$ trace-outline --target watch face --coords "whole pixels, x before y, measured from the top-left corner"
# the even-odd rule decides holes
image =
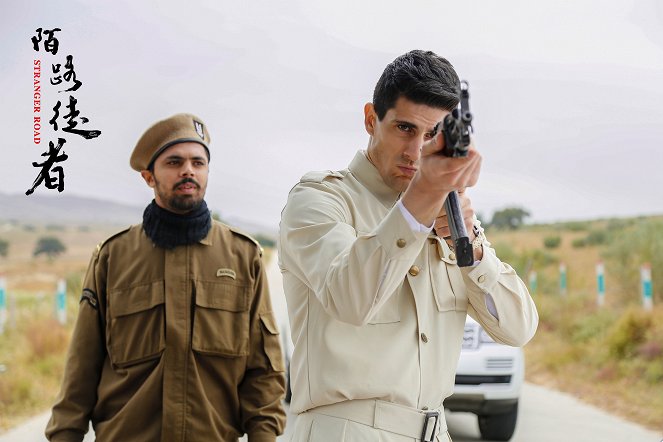
[[[474,235],[475,233],[475,238],[472,242],[472,245],[473,249],[477,249],[483,245],[486,240],[486,238],[484,234],[482,229],[480,229],[475,225],[473,229]]]

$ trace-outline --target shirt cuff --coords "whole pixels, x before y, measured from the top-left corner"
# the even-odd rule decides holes
[[[485,296],[485,302],[487,310],[489,311],[492,316],[499,320],[499,316],[497,312],[497,310],[494,299],[490,293],[486,293]]]
[[[434,226],[434,221],[430,227],[424,225],[418,222],[414,216],[406,209],[401,200],[397,201],[397,205],[413,232],[430,233]]]

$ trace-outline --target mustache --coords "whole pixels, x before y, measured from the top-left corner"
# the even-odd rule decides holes
[[[200,188],[200,184],[193,179],[191,178],[185,178],[175,184],[173,188],[173,190],[175,190],[181,185],[186,183],[190,183],[194,184],[197,188]]]
[[[409,158],[405,156],[401,156],[400,160],[401,160],[402,164],[403,162],[402,166],[409,167],[416,167],[416,164],[418,160],[412,160]]]

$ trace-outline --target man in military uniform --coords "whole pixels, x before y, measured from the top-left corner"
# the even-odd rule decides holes
[[[129,162],[154,191],[155,198],[144,211],[143,222],[113,236],[97,247],[85,276],[79,314],[69,350],[62,388],[45,432],[49,441],[82,441],[91,420],[98,441],[234,441],[245,432],[250,442],[274,442],[284,427],[285,416],[281,404],[285,382],[279,334],[273,315],[259,244],[247,236],[212,219],[204,199],[209,170],[209,133],[201,120],[191,114],[179,114],[155,124],[139,139]]]
[[[388,64],[376,86],[372,103],[364,105],[365,127],[370,137],[367,150],[358,152],[346,170],[307,173],[292,190],[281,217],[279,255],[295,347],[291,364],[292,394],[291,411],[297,413],[293,441],[450,441],[443,415],[443,400],[452,393],[467,313],[478,321],[497,342],[521,347],[534,335],[538,322],[537,310],[523,282],[509,265],[501,262],[487,243],[464,190],[478,181],[481,157],[473,146],[466,158],[450,158],[440,155],[445,139],[433,129],[459,102],[460,81],[449,61],[431,52],[411,51]],[[452,190],[461,190],[463,215],[474,246],[474,266],[460,268],[448,243],[449,227],[442,205]]]

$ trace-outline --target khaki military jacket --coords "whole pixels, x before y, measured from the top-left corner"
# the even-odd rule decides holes
[[[421,409],[438,409],[452,392],[467,313],[477,320],[496,341],[515,346],[522,346],[534,335],[538,322],[537,311],[525,285],[509,265],[501,262],[491,248],[484,247],[483,259],[476,267],[460,268],[446,243],[433,235],[413,231],[396,204],[400,195],[388,187],[363,152],[358,152],[348,169],[336,172],[309,173],[290,193],[280,224],[279,259],[295,345],[291,365],[292,393],[291,411],[298,413],[320,406],[353,399],[379,399]],[[498,319],[486,308],[486,293],[494,298]]]
[[[246,431],[251,442],[275,441],[276,435],[283,432],[285,417],[281,402],[284,392],[284,369],[278,330],[273,315],[259,246],[248,238],[215,221],[208,235],[198,243],[169,250],[154,246],[139,224],[107,240],[94,253],[85,278],[79,314],[68,353],[63,385],[46,430],[50,441],[81,441],[91,420],[98,441],[234,441]]]

